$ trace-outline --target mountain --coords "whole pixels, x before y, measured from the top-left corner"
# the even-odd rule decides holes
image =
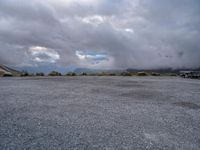
[[[3,65],[0,65],[0,76],[20,76],[21,72],[18,71]]]
[[[107,69],[97,69],[83,68],[77,68],[73,71],[78,74],[85,73],[103,73],[101,72],[108,73],[117,73],[125,71],[123,70],[116,70],[112,69],[114,70],[110,69],[111,70]]]
[[[72,66],[67,67],[63,66],[49,65],[43,65],[39,66],[31,66],[15,67],[11,67],[17,70],[24,71],[25,71],[32,74],[39,73],[37,72],[42,72],[47,75],[48,74],[53,71],[55,71],[59,72],[63,74],[67,74],[65,73],[70,72],[74,70],[76,68]]]
[[[127,72],[131,72],[132,73],[144,71],[147,72],[151,72],[166,73],[179,73],[179,72],[184,70],[185,71],[200,71],[200,67],[198,68],[193,69],[195,68],[191,69],[192,68],[179,68],[175,69],[169,68],[153,69],[142,69],[144,70],[140,69],[133,69],[131,68],[127,69]]]
[[[101,72],[99,70],[86,68],[77,68],[73,71],[78,74],[83,73],[92,73]]]

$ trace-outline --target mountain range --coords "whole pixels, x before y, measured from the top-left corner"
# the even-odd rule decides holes
[[[179,72],[184,70],[185,71],[200,71],[200,68],[193,69],[185,68],[173,69],[169,68],[157,69],[135,69],[131,68],[122,70],[110,69],[111,70],[101,69],[81,68],[77,68],[73,67],[69,68],[65,67],[54,67],[56,66],[48,67],[44,66],[40,67],[28,67],[24,68],[10,67],[3,65],[0,64],[0,76],[19,76],[21,75],[23,71],[34,74],[38,72],[42,72],[46,74],[47,74],[52,71],[57,71],[63,74],[65,74],[68,72],[75,72],[76,74],[87,73],[92,73],[90,74],[97,73],[116,73],[127,72],[134,73],[143,71],[148,72],[166,73],[179,73]],[[19,70],[21,71],[16,71]],[[12,69],[13,68],[15,69]]]

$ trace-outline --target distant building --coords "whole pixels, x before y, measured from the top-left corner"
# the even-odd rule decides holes
[[[180,71],[180,76],[186,78],[191,78],[200,79],[200,71]]]

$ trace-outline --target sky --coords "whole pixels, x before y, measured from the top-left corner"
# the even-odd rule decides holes
[[[39,0],[0,0],[0,64],[17,67],[54,68],[84,68],[107,69],[122,69],[133,68],[137,69],[182,68],[195,68],[200,67],[200,0],[47,0],[43,1]]]

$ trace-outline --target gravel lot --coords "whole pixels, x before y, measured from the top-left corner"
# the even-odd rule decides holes
[[[35,78],[0,78],[0,150],[21,150],[26,149],[35,150],[39,149],[72,150],[76,149],[85,150],[93,150],[97,149],[102,150],[169,150],[200,150],[200,80],[184,79],[176,77],[51,77]]]

